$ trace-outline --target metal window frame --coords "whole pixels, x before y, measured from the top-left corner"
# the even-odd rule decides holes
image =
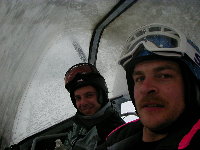
[[[136,0],[120,0],[108,14],[99,22],[95,28],[93,33],[92,36],[90,43],[89,52],[88,62],[94,65],[96,65],[97,56],[99,44],[101,37],[102,34],[105,28],[113,21],[125,11],[131,6],[138,1]]]

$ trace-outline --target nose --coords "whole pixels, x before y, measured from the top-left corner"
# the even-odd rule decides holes
[[[155,81],[151,78],[145,78],[145,79],[142,84],[141,89],[142,94],[146,95],[150,95],[155,94],[158,92],[158,87],[156,85]]]

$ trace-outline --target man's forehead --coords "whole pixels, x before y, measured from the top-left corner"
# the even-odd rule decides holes
[[[136,72],[142,69],[154,69],[155,71],[159,71],[165,69],[180,70],[179,64],[174,61],[168,60],[162,60],[158,59],[160,60],[147,60],[140,62],[136,64],[133,70],[133,72]]]
[[[92,92],[96,92],[96,88],[94,86],[90,85],[87,85],[76,89],[74,92],[76,93],[83,92],[81,93]]]

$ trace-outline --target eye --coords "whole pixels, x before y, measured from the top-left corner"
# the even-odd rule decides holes
[[[97,94],[94,92],[88,92],[90,93],[86,93],[86,97],[89,98],[93,97]]]
[[[81,97],[80,96],[76,96],[74,97],[76,101],[80,101],[81,99]]]
[[[157,77],[162,79],[166,79],[174,77],[170,74],[168,74],[164,73],[166,74],[158,74]]]
[[[146,78],[143,76],[135,76],[133,79],[135,83],[141,82]]]

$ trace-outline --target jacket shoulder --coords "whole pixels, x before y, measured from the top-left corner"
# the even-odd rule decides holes
[[[116,143],[122,140],[123,139],[127,138],[133,135],[133,133],[135,133],[142,130],[142,125],[139,119],[132,121],[122,125],[113,130],[108,136],[106,140],[106,143],[108,143],[108,145],[113,145],[111,144]]]
[[[200,146],[200,141],[199,143],[200,139],[200,118],[193,126],[189,132],[185,135],[179,144],[179,148],[186,149],[196,149],[198,148],[199,150]]]

